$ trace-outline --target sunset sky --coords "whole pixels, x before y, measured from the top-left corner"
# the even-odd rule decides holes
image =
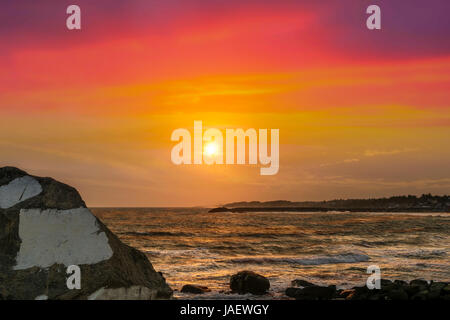
[[[450,188],[450,0],[371,1],[337,0],[275,0],[176,0],[153,1],[146,0],[46,1],[21,0],[0,2],[0,165],[16,166],[36,175],[53,177],[77,188],[89,206],[176,206],[211,205],[244,200],[325,200],[337,198],[361,198],[421,193],[449,194]],[[194,120],[202,120],[204,127],[227,128],[275,128],[280,130],[280,170],[275,176],[261,176],[256,166],[221,165],[177,166],[171,162],[170,153],[175,143],[170,140],[171,132],[179,127],[192,130]],[[66,27],[66,7],[71,4],[80,5],[82,14],[82,30],[69,31]],[[366,29],[366,7],[374,3],[381,7],[382,30]]]

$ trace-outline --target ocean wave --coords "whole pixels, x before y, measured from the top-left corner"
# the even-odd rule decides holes
[[[177,249],[169,250],[150,250],[143,248],[145,249],[140,249],[143,251],[148,254],[156,256],[182,257],[185,258],[212,258],[214,257],[208,249],[202,248],[191,249],[183,250],[175,250]]]
[[[392,240],[386,239],[387,240],[377,241],[361,241],[358,243],[356,243],[356,245],[368,248],[374,248],[384,246],[389,246],[397,244],[400,241],[396,240]]]
[[[417,249],[419,250],[409,251],[404,251],[396,252],[394,255],[398,257],[410,258],[417,259],[430,259],[438,257],[442,257],[447,255],[447,251],[443,249],[428,249],[430,250],[422,249]]]
[[[353,263],[369,261],[371,259],[368,255],[360,253],[342,253],[344,254],[328,255],[302,258],[294,257],[250,257],[229,259],[231,263],[242,264],[285,264],[312,265],[337,264],[342,263]]]
[[[118,234],[122,235],[141,236],[171,236],[175,237],[182,236],[192,236],[194,235],[190,233],[176,232],[160,231],[156,231],[154,232],[121,232]]]
[[[245,233],[231,233],[226,235],[226,236],[242,238],[268,238],[275,239],[285,237],[303,237],[306,235],[303,233],[274,233],[266,232],[256,233],[249,232]]]

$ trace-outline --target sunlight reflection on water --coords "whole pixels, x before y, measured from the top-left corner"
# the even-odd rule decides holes
[[[368,265],[375,264],[381,266],[383,278],[408,280],[419,278],[450,281],[450,263],[448,257],[450,250],[450,214],[352,213],[284,213],[280,212],[224,213],[207,213],[207,209],[191,208],[140,208],[136,209],[94,208],[93,212],[126,243],[146,253],[156,270],[163,272],[171,287],[179,290],[184,284],[191,283],[208,286],[214,291],[206,296],[211,298],[232,297],[224,294],[229,290],[228,283],[230,275],[240,270],[249,269],[267,276],[271,282],[271,296],[279,296],[293,279],[300,278],[319,284],[335,284],[339,287],[349,287],[364,284],[367,278],[366,269]],[[176,292],[175,296],[184,297]]]

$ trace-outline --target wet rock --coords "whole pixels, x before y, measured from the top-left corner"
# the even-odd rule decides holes
[[[427,290],[428,286],[428,282],[424,280],[420,279],[418,279],[410,281],[409,285],[405,288],[405,290],[409,296],[409,297],[413,297],[414,296],[420,292]]]
[[[285,294],[298,300],[328,300],[332,299],[335,295],[336,291],[336,286],[331,286],[327,287],[314,285],[302,288],[288,288]]]
[[[0,169],[0,294],[4,297],[23,300],[38,299],[145,299],[170,298],[173,292],[159,273],[155,271],[145,254],[124,244],[97,218],[89,210],[76,189],[52,179],[32,176],[16,168],[6,167]],[[74,265],[80,267],[81,288],[70,290],[67,286],[67,267]]]
[[[429,291],[427,290],[423,290],[417,293],[412,296],[411,300],[427,300],[428,298]]]
[[[291,282],[291,283],[292,286],[297,287],[307,287],[314,286],[316,285],[312,283],[305,280],[300,279],[296,279]]]
[[[373,293],[368,296],[367,300],[374,301],[382,300],[386,300],[386,296],[378,291],[374,293]]]
[[[411,286],[415,286],[426,287],[428,286],[428,282],[426,280],[420,279],[417,279],[410,281],[409,285]]]
[[[396,289],[393,289],[385,294],[385,298],[386,297],[390,300],[408,300],[408,295],[405,291],[404,289],[400,288]]]
[[[380,281],[380,285],[382,290],[390,290],[396,287],[396,284],[395,284],[391,281],[387,279],[381,279]],[[374,290],[376,290],[375,288]]]
[[[285,295],[289,297],[295,298],[300,295],[302,290],[301,288],[294,287],[290,287],[285,290]]]
[[[446,284],[446,286],[442,288],[442,293],[445,295],[450,295],[450,284]]]
[[[431,291],[439,291],[439,292],[447,286],[447,283],[443,282],[431,282],[430,286],[429,287]]]
[[[443,282],[432,282],[429,286],[429,292],[428,299],[432,300],[439,299],[443,290],[446,286],[447,284]]]
[[[212,291],[205,286],[194,285],[187,284],[182,287],[181,292],[184,293],[185,293],[201,294]]]
[[[333,286],[327,287],[311,286],[302,288],[298,287],[291,287],[286,289],[286,295],[300,300],[313,300],[322,299],[345,300],[450,300],[450,285],[445,282],[435,282],[431,281],[429,285],[427,281],[420,279],[414,280],[409,283],[399,280],[392,281],[385,279],[381,281],[381,289],[370,289],[365,286],[355,287],[350,289],[338,290]],[[327,292],[325,288],[334,289]]]
[[[365,286],[361,286],[363,287],[355,287],[353,288],[351,293],[347,295],[346,299],[349,300],[364,300],[368,299],[371,294],[371,290],[370,290]]]
[[[321,286],[312,286],[308,287],[305,287],[302,291],[302,295],[306,297],[308,299],[327,300],[332,299],[336,291],[336,287],[334,286],[323,287]]]
[[[350,301],[351,296],[354,294],[355,290],[353,289],[344,289],[346,290],[341,290],[339,293],[339,297],[346,299],[349,299]]]
[[[405,281],[401,280],[394,280],[394,284],[398,287],[404,287],[408,285],[409,284]]]
[[[270,287],[270,283],[267,278],[254,272],[250,271],[243,271],[231,276],[230,283],[230,287],[232,291],[240,294],[251,293],[256,295],[260,295],[265,294]]]

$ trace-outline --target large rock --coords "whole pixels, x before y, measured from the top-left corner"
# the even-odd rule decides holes
[[[187,284],[182,287],[181,292],[184,293],[201,294],[206,293],[211,291],[208,287],[196,285]]]
[[[263,276],[251,271],[241,271],[234,275],[230,279],[230,287],[232,291],[241,294],[251,293],[256,295],[260,295],[265,294],[270,287],[270,283],[268,279]]]
[[[335,296],[336,292],[336,286],[331,286],[325,287],[312,284],[303,288],[299,288],[291,287],[286,289],[285,294],[290,297],[292,297],[298,300],[330,300]]]
[[[102,222],[91,213],[77,191],[73,188],[49,178],[34,177],[16,168],[5,167],[0,169],[0,299],[146,299],[171,298],[172,292],[161,274],[155,271],[151,264],[143,253],[122,243]],[[81,288],[69,290],[67,286],[67,266],[78,265],[81,271]]]
[[[314,286],[316,285],[312,283],[302,279],[296,279],[291,282],[292,287],[293,286],[298,287],[309,287]]]

